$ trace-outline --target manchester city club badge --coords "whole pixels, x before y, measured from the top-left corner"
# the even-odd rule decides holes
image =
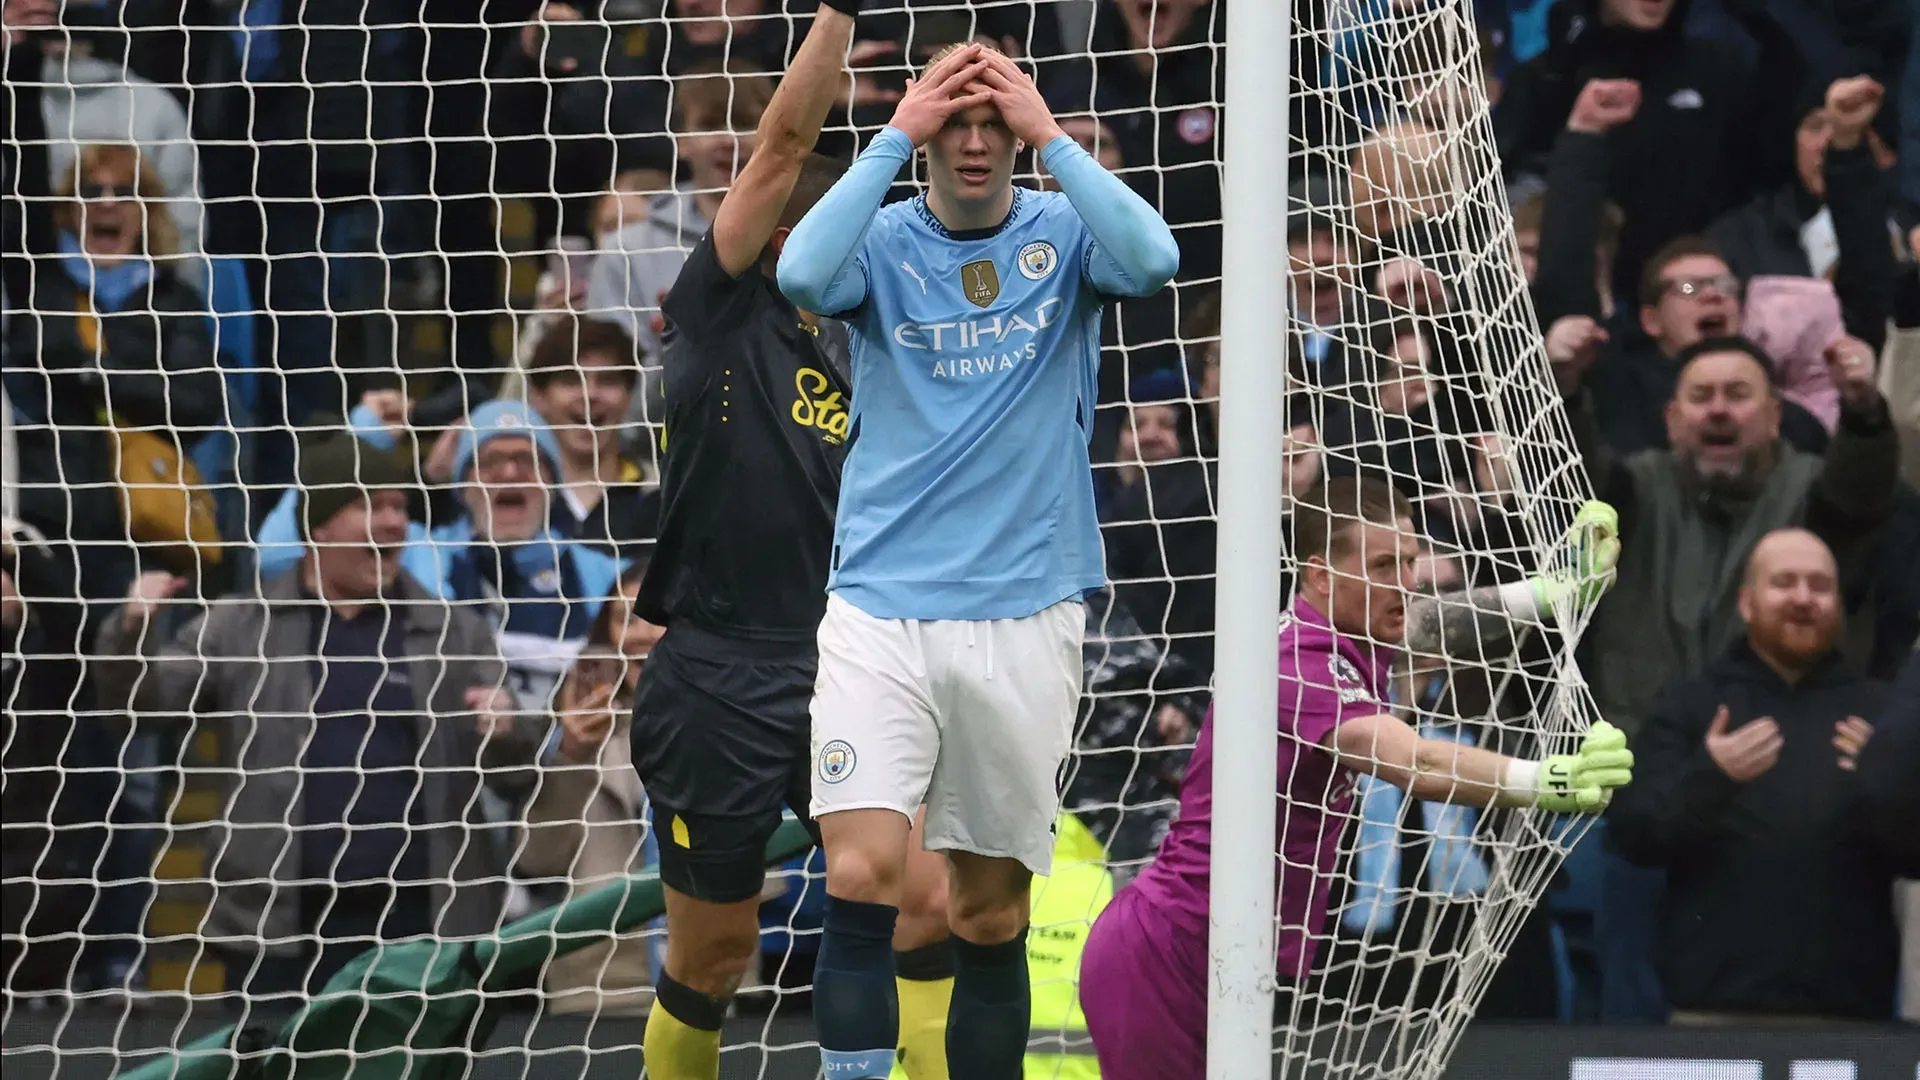
[[[1037,281],[1046,278],[1054,271],[1058,260],[1057,252],[1053,245],[1044,241],[1036,241],[1021,247],[1017,257],[1017,265],[1022,275],[1029,280]]]
[[[832,740],[821,748],[818,758],[818,772],[822,781],[830,784],[842,781],[852,773],[856,764],[856,754],[851,745],[843,740]]]

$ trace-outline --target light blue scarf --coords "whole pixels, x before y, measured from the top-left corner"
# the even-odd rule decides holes
[[[1406,798],[1403,790],[1373,776],[1362,776],[1357,788],[1361,819],[1354,860],[1355,886],[1351,900],[1340,916],[1343,929],[1367,938],[1396,926],[1399,905],[1414,891],[1400,886],[1401,846],[1400,822]],[[1426,887],[1433,893],[1453,899],[1465,899],[1483,894],[1491,880],[1488,867],[1474,848],[1473,837],[1479,813],[1472,808],[1428,801],[1420,802],[1421,823],[1430,841]],[[1428,722],[1422,724],[1421,736],[1472,745],[1475,739],[1464,728]]]
[[[63,232],[59,239],[62,268],[72,281],[91,296],[91,308],[98,313],[113,313],[124,310],[128,300],[149,286],[153,277],[152,263],[142,257],[130,257],[113,267],[100,266],[85,254],[77,238],[71,232]]]

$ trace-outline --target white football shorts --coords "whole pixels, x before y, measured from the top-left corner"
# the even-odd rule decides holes
[[[1079,601],[1063,601],[1025,618],[985,621],[924,621],[875,618],[834,594],[818,631],[819,667],[811,710],[813,772],[810,811],[815,818],[838,811],[882,807],[910,817],[925,803],[924,847],[1016,859],[1039,875],[1050,871],[1059,801],[1059,771],[1071,747],[1081,689],[1085,607]]]

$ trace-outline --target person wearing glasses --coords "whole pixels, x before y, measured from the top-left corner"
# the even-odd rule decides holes
[[[1705,339],[1743,334],[1747,325],[1743,286],[1716,245],[1702,236],[1682,236],[1668,243],[1646,262],[1640,284],[1636,327],[1624,326],[1625,316],[1608,326],[1585,314],[1570,314],[1553,321],[1546,337],[1546,350],[1563,390],[1583,389],[1591,394],[1600,432],[1611,449],[1622,456],[1669,447],[1667,404],[1673,397],[1679,378],[1678,355]],[[1782,397],[1780,435],[1797,450],[1817,454],[1826,448],[1830,434],[1820,420],[1801,403]]]
[[[465,517],[432,533],[431,546],[444,596],[485,613],[495,628],[512,687],[522,700],[550,708],[556,687],[581,650],[605,600],[616,592],[623,563],[572,534],[569,521],[555,525],[554,501],[561,479],[562,450],[543,416],[525,404],[495,400],[475,409],[460,432],[453,473]]]

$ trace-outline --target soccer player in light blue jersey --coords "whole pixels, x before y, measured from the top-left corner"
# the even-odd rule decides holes
[[[1089,459],[1103,308],[1110,298],[1148,296],[1172,279],[1180,252],[1160,215],[1062,132],[1028,76],[993,49],[970,43],[939,56],[904,94],[891,123],[793,231],[778,262],[778,284],[799,308],[843,319],[852,329],[853,408],[812,713],[814,768],[811,808],[823,831],[829,892],[813,1000],[827,1078],[885,1077],[892,1065],[897,1005],[889,957],[912,815],[925,802],[924,847],[947,854],[955,972],[947,1034],[948,1067],[956,1079],[1011,1080],[1022,1075],[1030,1012],[1025,949],[1030,875],[1050,870],[1059,769],[1070,746],[1081,682],[1082,595],[1105,584]],[[1037,146],[1061,193],[1015,188],[1011,172],[1022,144]],[[886,190],[917,148],[925,148],[927,194],[882,208]]]

